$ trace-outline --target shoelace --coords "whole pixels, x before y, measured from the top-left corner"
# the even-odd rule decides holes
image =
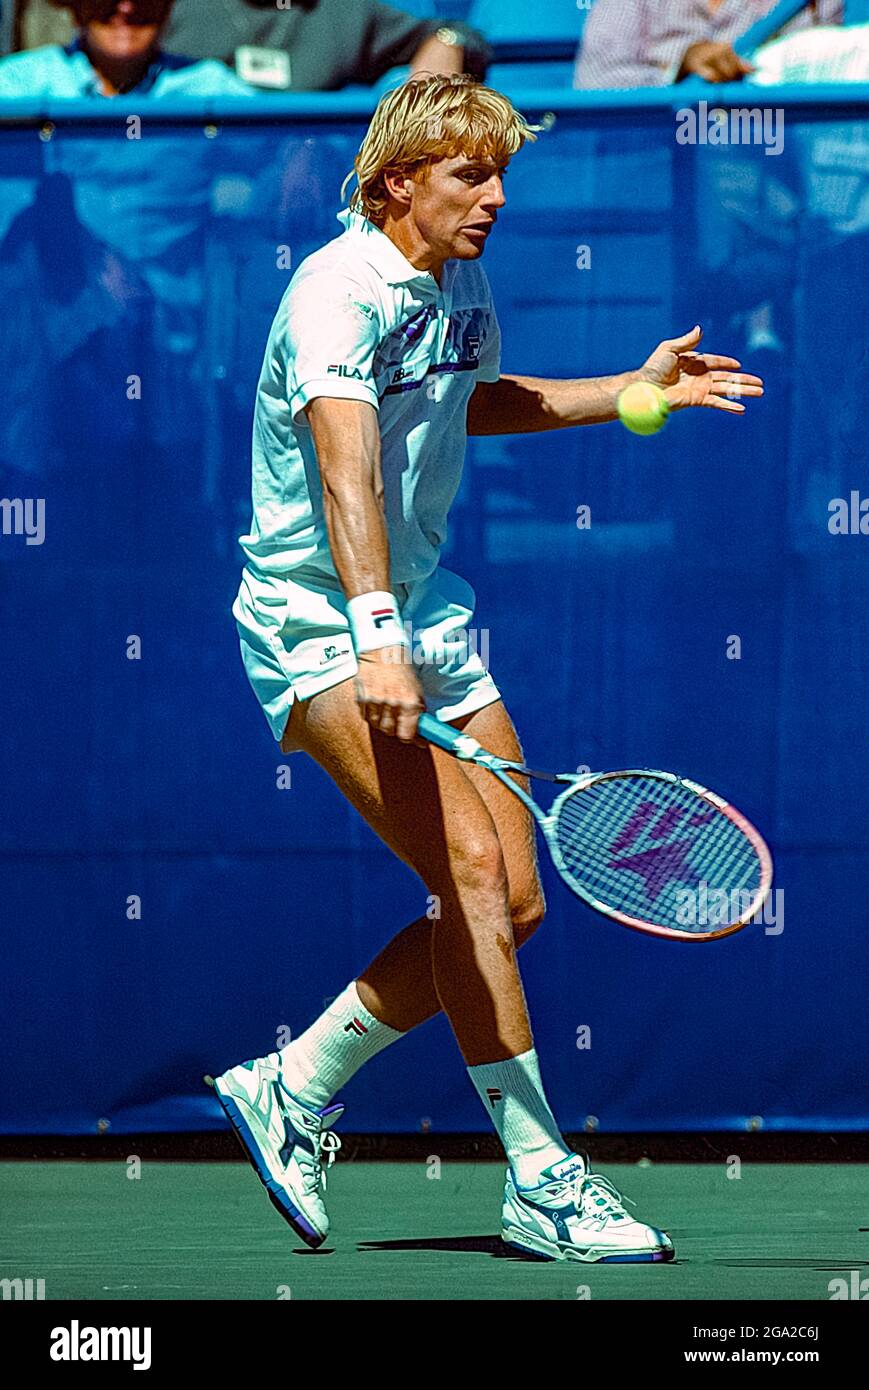
[[[326,1130],[313,1137],[314,1153],[309,1164],[303,1164],[304,1185],[307,1191],[314,1192],[320,1185],[324,1191],[327,1184],[327,1172],[334,1162],[336,1153],[342,1146],[340,1137],[331,1130]],[[325,1166],[322,1157],[324,1153],[328,1155]]]
[[[329,1155],[324,1169],[320,1158],[320,1165],[323,1187],[326,1187],[328,1169],[333,1165],[337,1151],[341,1148],[342,1142],[339,1136],[331,1130],[326,1130],[321,1133],[318,1148],[318,1156],[325,1152]]]
[[[626,1201],[636,1207],[636,1202],[629,1198],[623,1196],[609,1179],[603,1175],[587,1173],[575,1178],[572,1183],[573,1198],[577,1208],[602,1221],[611,1217],[628,1219],[629,1215],[622,1204]]]

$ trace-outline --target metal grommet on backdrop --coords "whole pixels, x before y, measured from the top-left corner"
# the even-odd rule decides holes
[[[40,141],[48,142],[52,139],[55,129],[54,123],[47,121],[40,126],[38,133]]]

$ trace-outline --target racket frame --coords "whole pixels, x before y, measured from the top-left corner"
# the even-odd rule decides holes
[[[761,835],[746,817],[723,798],[692,779],[656,769],[625,769],[617,771],[555,774],[532,769],[523,764],[488,753],[474,738],[424,715],[419,722],[421,735],[461,760],[471,762],[490,771],[518,797],[532,814],[543,832],[555,867],[567,887],[597,912],[643,934],[681,941],[708,941],[729,936],[745,927],[762,908],[771,891],[773,866],[770,850]],[[732,822],[752,845],[760,863],[760,881],[750,904],[735,921],[705,932],[683,932],[620,912],[593,896],[578,884],[565,863],[554,830],[563,802],[579,792],[604,781],[638,776],[657,779],[672,784],[681,784]],[[568,784],[556,799],[547,814],[510,775],[511,771],[539,779]]]

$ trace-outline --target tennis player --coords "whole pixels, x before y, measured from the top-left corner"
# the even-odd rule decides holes
[[[241,541],[247,560],[234,610],[250,682],[283,752],[302,750],[317,761],[387,846],[419,875],[431,895],[432,911],[403,928],[315,1022],[283,1049],[235,1066],[216,1079],[215,1088],[275,1206],[313,1248],[326,1239],[325,1177],[340,1142],[332,1127],[344,1108],[330,1101],[363,1063],[442,1010],[446,1013],[474,1086],[508,1156],[501,1236],[509,1245],[553,1259],[665,1261],[674,1258],[670,1237],[628,1213],[616,1188],[565,1142],[545,1096],[515,953],[545,915],[533,825],[523,804],[495,779],[416,738],[416,718],[425,708],[505,758],[522,759],[521,745],[495,682],[465,638],[476,600],[469,583],[439,564],[449,509],[460,480],[467,435],[532,432],[614,420],[620,389],[641,378],[661,385],[672,410],[701,405],[741,415],[745,408],[734,396],[762,395],[761,379],[739,373],[737,360],[695,352],[702,330],[660,344],[641,369],[599,379],[546,380],[500,373],[500,330],[480,258],[503,206],[506,166],[534,132],[504,96],[461,75],[413,80],[382,98],[355,162],[356,184],[340,235],[302,262],[283,297],[269,338],[257,394],[253,444],[253,523]]]

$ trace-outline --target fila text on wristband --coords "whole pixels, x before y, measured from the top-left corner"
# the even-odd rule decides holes
[[[355,649],[357,654],[390,646],[400,645],[410,647],[407,635],[401,623],[397,601],[392,593],[385,591],[376,591],[349,599],[347,603],[347,614]]]

